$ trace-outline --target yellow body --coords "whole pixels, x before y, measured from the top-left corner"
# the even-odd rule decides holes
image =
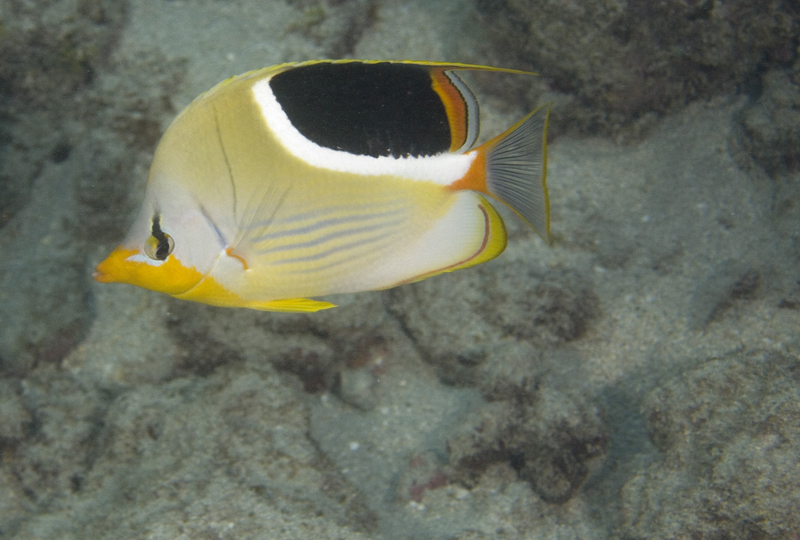
[[[130,283],[184,299],[222,306],[284,311],[313,311],[334,305],[306,298],[336,293],[383,289],[484,262],[501,254],[507,242],[503,222],[489,202],[478,192],[392,173],[366,174],[325,168],[299,157],[288,147],[284,136],[269,125],[254,92],[254,85],[291,66],[285,65],[249,73],[224,82],[195,100],[170,126],[159,144],[152,164],[143,209],[125,241],[96,270],[97,281]],[[143,242],[154,238],[175,243],[165,260],[152,260],[142,253]]]

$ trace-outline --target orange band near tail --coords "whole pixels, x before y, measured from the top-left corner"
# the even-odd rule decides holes
[[[486,146],[490,143],[487,143],[474,150],[477,154],[466,174],[463,177],[449,185],[448,188],[454,191],[465,190],[470,190],[479,192],[490,195],[488,189],[486,180],[487,176],[487,156],[489,148]]]

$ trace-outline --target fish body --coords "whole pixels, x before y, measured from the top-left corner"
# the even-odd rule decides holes
[[[278,311],[317,311],[334,305],[309,298],[331,294],[385,289],[488,261],[502,253],[507,241],[504,223],[486,196],[507,204],[547,240],[549,232],[549,210],[546,183],[546,133],[549,105],[536,110],[503,134],[473,149],[478,133],[478,104],[455,70],[513,71],[472,65],[417,62],[315,61],[268,67],[228,79],[197,98],[170,125],[156,149],[141,210],[125,240],[98,266],[94,276],[100,282],[127,282],[179,298],[221,306]]]

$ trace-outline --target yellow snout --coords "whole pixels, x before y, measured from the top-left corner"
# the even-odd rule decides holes
[[[124,248],[120,245],[104,260],[97,266],[92,278],[102,283],[125,283],[135,285],[146,289],[171,295],[180,295],[195,287],[205,277],[194,268],[188,268],[182,265],[174,255],[170,255],[165,261],[154,264],[147,262],[144,255],[138,250]]]

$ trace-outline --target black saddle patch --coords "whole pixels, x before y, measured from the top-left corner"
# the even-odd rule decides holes
[[[321,63],[293,68],[274,76],[269,82],[277,100],[292,123],[302,135],[321,146],[354,154],[374,156],[427,156],[449,151],[451,143],[451,135],[446,111],[440,97],[432,87],[432,79],[428,68],[420,65],[389,63],[372,64],[353,62],[349,63]]]

